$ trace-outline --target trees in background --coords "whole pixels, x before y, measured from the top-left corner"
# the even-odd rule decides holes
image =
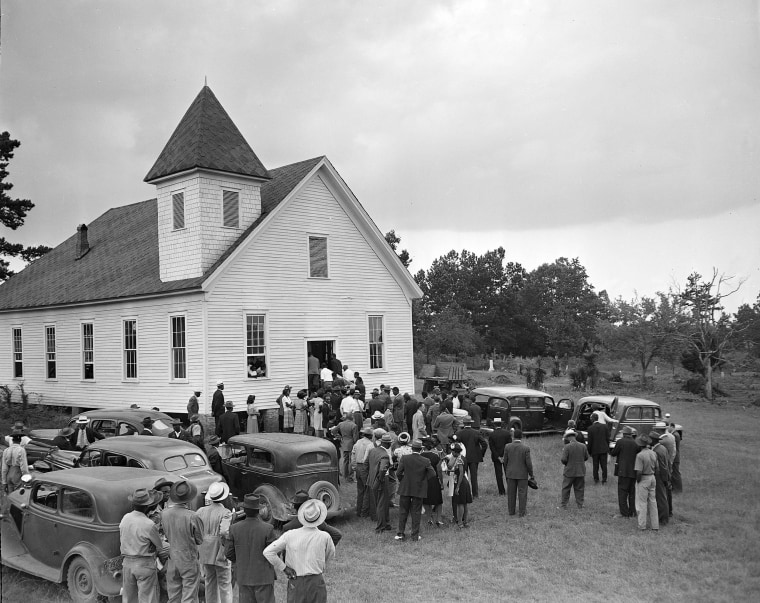
[[[5,181],[9,174],[7,170],[9,160],[13,158],[15,149],[20,146],[20,141],[11,139],[8,131],[0,133],[0,224],[12,230],[16,230],[23,225],[28,212],[35,206],[29,199],[12,199],[8,194],[14,184]],[[46,246],[25,247],[21,244],[8,242],[5,237],[0,237],[0,282],[4,281],[14,274],[5,258],[10,257],[19,257],[28,263],[48,252],[50,248]]]
[[[597,295],[590,284],[584,267],[575,259],[560,258],[551,264],[545,264],[529,273],[518,263],[507,261],[505,248],[500,247],[480,255],[464,250],[460,253],[453,250],[435,260],[427,271],[419,270],[414,278],[425,295],[415,305],[414,318],[417,350],[426,349],[424,339],[426,331],[436,324],[449,321],[452,316],[459,316],[459,322],[474,330],[480,341],[468,338],[468,347],[480,343],[476,353],[488,352],[511,353],[522,355],[561,355],[578,353],[595,338],[595,327],[598,320],[606,316],[606,294]]]
[[[713,399],[713,369],[725,362],[725,355],[740,330],[724,311],[723,300],[739,290],[743,281],[734,282],[734,277],[727,276],[714,268],[711,276],[706,278],[696,272],[688,276],[685,289],[677,294],[682,306],[682,327],[679,336],[685,349],[684,365],[688,368],[692,367],[704,377],[704,395],[709,399]]]
[[[606,348],[612,353],[620,357],[635,358],[641,369],[641,384],[645,385],[647,371],[652,361],[656,358],[664,359],[669,355],[673,345],[678,341],[679,329],[681,323],[679,298],[671,293],[666,294],[658,292],[655,297],[640,297],[627,302],[619,298],[611,305],[609,321],[600,321],[599,326],[599,334]]]

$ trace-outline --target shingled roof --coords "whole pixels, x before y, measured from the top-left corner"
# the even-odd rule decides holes
[[[208,86],[204,86],[183,117],[153,166],[144,179],[147,182],[195,168],[203,168],[241,175],[267,179],[271,176],[263,165]]]
[[[28,309],[59,305],[115,300],[125,298],[200,289],[203,283],[218,267],[262,222],[323,158],[319,157],[271,170],[271,180],[262,185],[262,215],[228,248],[211,268],[201,277],[168,282],[161,282],[159,274],[157,200],[153,199],[109,210],[88,225],[89,252],[76,261],[77,233],[73,235],[48,253],[0,285],[0,310]]]

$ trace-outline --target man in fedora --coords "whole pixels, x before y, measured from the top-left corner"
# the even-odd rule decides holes
[[[639,448],[633,437],[634,429],[627,425],[622,428],[623,437],[617,441],[610,455],[616,458],[615,473],[618,478],[618,499],[620,516],[624,518],[633,517],[635,513],[635,492],[636,480],[635,463]]]
[[[607,425],[601,422],[600,417],[600,412],[595,412],[591,414],[595,422],[588,428],[588,448],[592,459],[593,477],[595,485],[599,483],[599,470],[601,466],[601,472],[602,484],[605,484],[607,480],[607,462],[609,449],[608,430]]]
[[[103,438],[105,437],[88,426],[90,422],[86,415],[80,415],[77,419],[75,423],[76,428],[75,432],[71,437],[71,441],[73,449],[78,450],[82,450],[87,446],[97,440],[105,439]]]
[[[463,420],[464,428],[460,430],[456,433],[459,442],[465,447],[465,459],[470,478],[473,498],[477,498],[479,494],[478,485],[478,467],[483,459],[483,450],[481,446],[481,442],[482,438],[479,431],[473,429],[473,421],[468,414]]]
[[[140,488],[127,497],[132,504],[132,511],[124,516],[119,524],[120,540],[120,552],[124,556],[122,571],[122,602],[127,603],[159,603],[159,593],[156,560],[157,553],[162,561],[166,561],[165,554],[157,525],[148,517],[148,513],[162,500],[162,494],[153,489]]]
[[[225,410],[224,414],[219,417],[218,420],[215,433],[220,439],[222,444],[226,444],[229,439],[234,436],[240,434],[240,423],[238,415],[233,412],[233,402],[228,400],[224,403]]]
[[[342,538],[342,532],[336,528],[324,522],[318,526],[318,529],[329,534],[336,547]],[[311,500],[307,492],[303,490],[299,490],[295,494],[292,500],[293,507],[297,513],[300,508],[306,501]],[[297,516],[287,522],[282,527],[281,532],[284,532],[300,528],[301,524]]]
[[[323,575],[326,563],[335,557],[335,547],[329,535],[317,528],[326,520],[327,508],[320,500],[310,499],[301,505],[298,511],[298,518],[303,527],[283,533],[280,537],[264,549],[263,554],[276,570],[283,571],[288,578],[288,603],[327,603],[327,593]],[[284,551],[287,564],[278,555]]]
[[[524,517],[526,513],[527,501],[528,479],[534,476],[533,467],[528,446],[522,443],[522,433],[519,428],[515,428],[513,441],[505,446],[503,460],[507,482],[507,491],[508,515],[514,516],[516,511],[516,502],[519,502],[519,516]]]
[[[351,464],[356,476],[357,491],[356,506],[356,513],[358,517],[367,517],[370,513],[370,491],[368,485],[368,477],[369,473],[368,460],[370,451],[375,447],[372,440],[373,436],[373,429],[369,427],[365,427],[360,432],[362,437],[359,440],[353,447],[351,453]]]
[[[274,586],[276,575],[273,567],[263,555],[263,550],[275,540],[273,526],[261,520],[259,516],[260,502],[258,495],[248,494],[244,497],[242,508],[246,516],[245,520],[236,522],[231,526],[226,547],[226,557],[235,564],[240,603],[275,603]]]
[[[399,481],[399,525],[396,540],[405,540],[405,529],[407,518],[411,512],[411,540],[416,541],[420,540],[419,532],[423,499],[427,496],[428,480],[437,475],[428,458],[421,455],[422,445],[421,440],[413,440],[411,446],[412,454],[404,455],[400,458],[396,474]]]
[[[502,462],[505,448],[512,440],[510,431],[504,429],[501,418],[497,417],[493,419],[493,430],[488,439],[489,447],[491,454],[499,496],[504,496],[506,493],[503,476],[503,466]]]
[[[666,448],[660,441],[660,435],[656,430],[649,433],[649,437],[652,442],[652,451],[657,455],[657,468],[655,472],[656,493],[656,500],[658,512],[658,522],[660,526],[668,525],[669,517],[668,490],[670,486],[670,462],[668,452]]]
[[[204,428],[200,421],[200,418],[198,414],[194,414],[187,417],[190,424],[188,428],[189,441],[197,446],[202,450],[205,450]]]
[[[154,423],[151,417],[145,417],[142,421],[143,430],[139,435],[148,436],[154,436],[152,429]]]
[[[56,437],[52,440],[51,444],[55,446],[62,450],[72,450],[71,440],[71,436],[75,433],[74,429],[70,427],[66,427],[61,429]]]
[[[561,461],[564,466],[563,475],[563,482],[561,496],[561,508],[566,509],[569,501],[571,489],[574,491],[576,503],[580,510],[583,505],[584,501],[586,466],[585,462],[589,457],[588,451],[586,446],[577,441],[575,431],[569,430],[564,433],[564,444]]]
[[[209,461],[209,464],[213,471],[214,471],[220,475],[224,476],[221,456],[217,448],[221,442],[220,438],[215,435],[211,435],[205,445],[204,450]]]
[[[10,446],[12,442],[12,435],[18,434],[21,436],[20,445],[25,448],[32,440],[26,434],[26,427],[23,421],[18,420],[15,421],[10,435],[6,435],[4,439],[7,445]]]
[[[375,532],[380,533],[392,529],[389,517],[389,478],[388,474],[391,464],[390,448],[392,440],[390,435],[386,433],[380,437],[380,444],[371,450],[368,455],[368,485],[374,498],[375,506],[376,523]]]
[[[189,399],[187,406],[187,410],[188,416],[199,413],[199,402],[197,397],[201,395],[201,391],[200,387],[193,388],[193,393]]]
[[[188,508],[188,504],[196,498],[197,490],[194,484],[183,479],[176,482],[172,485],[170,493],[170,504],[162,513],[162,527],[169,545],[169,562],[167,566],[167,590],[169,597],[169,603],[197,603],[200,575],[199,558],[198,549],[204,538],[202,522],[196,513]]]
[[[217,380],[217,388],[212,397],[212,406],[211,404],[212,415],[215,421],[215,429],[218,428],[219,418],[225,413],[225,403],[223,391],[224,389],[224,384],[222,380]]]
[[[177,439],[183,441],[189,441],[189,435],[187,431],[182,428],[182,422],[178,419],[174,419],[171,423],[173,430],[166,436],[170,439]]]
[[[232,521],[232,513],[224,504],[230,493],[229,488],[225,482],[215,482],[209,487],[206,497],[209,501],[208,505],[200,508],[196,512],[202,523],[203,531],[203,541],[199,549],[199,559],[203,571],[206,603],[232,603],[232,577],[230,564],[225,555],[225,542],[229,535],[230,526]]]
[[[2,452],[0,479],[3,490],[6,494],[15,490],[21,485],[21,477],[25,474],[29,473],[26,451],[21,444],[22,433],[14,430],[11,435],[11,445]]]
[[[641,449],[635,459],[636,487],[636,507],[638,518],[638,528],[646,531],[648,518],[652,530],[658,531],[659,527],[656,496],[656,485],[655,474],[657,470],[657,455],[650,447],[651,441],[649,437],[643,434],[635,440]]]

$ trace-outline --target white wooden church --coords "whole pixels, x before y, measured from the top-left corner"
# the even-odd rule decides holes
[[[202,389],[201,412],[208,412],[217,380],[225,382],[225,396],[241,411],[248,394],[273,400],[287,383],[295,389],[307,386],[307,357],[310,350],[322,361],[332,353],[362,375],[368,388],[387,383],[411,392],[414,388],[411,304],[422,293],[358,200],[325,156],[266,170],[208,86],[202,88],[144,180],[155,186],[157,198],[111,209],[89,224],[73,228],[71,237],[0,286],[0,385],[16,386],[20,382],[43,403],[79,407],[125,408],[134,403],[168,412],[183,412],[193,389]]]

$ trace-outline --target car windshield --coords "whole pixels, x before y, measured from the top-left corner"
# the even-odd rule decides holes
[[[167,471],[174,472],[182,470],[189,467],[194,468],[206,466],[206,463],[202,455],[197,453],[188,453],[188,454],[169,457],[164,461],[164,466]]]
[[[161,434],[167,433],[172,430],[171,426],[167,425],[162,419],[155,419],[153,423],[152,430],[154,433]]]

